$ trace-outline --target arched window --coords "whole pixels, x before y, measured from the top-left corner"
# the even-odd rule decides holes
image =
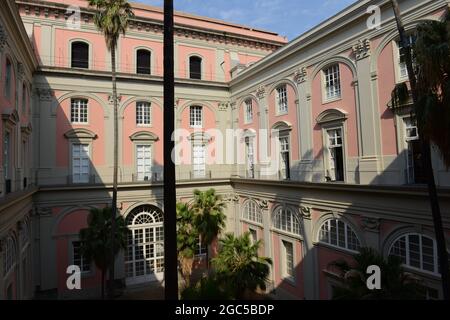
[[[150,75],[151,73],[151,53],[149,50],[143,49],[138,49],[136,55],[137,55],[136,60],[136,65],[137,71],[136,69],[137,74],[145,74]]]
[[[320,229],[319,237],[319,241],[333,246],[354,251],[358,251],[361,247],[360,242],[356,234],[350,226],[346,223],[337,219],[330,219],[323,223]]]
[[[435,240],[427,236],[416,233],[409,233],[401,236],[394,241],[389,251],[389,256],[397,256],[402,260],[403,264],[409,267],[429,272],[436,273],[436,274],[440,272],[438,264],[437,247]]]
[[[300,224],[299,217],[291,209],[287,208],[280,208],[275,212],[273,220],[273,224],[274,228],[283,231],[291,233],[297,235],[301,235],[300,228]]]
[[[261,211],[258,207],[257,203],[253,201],[247,201],[244,206],[243,212],[242,214],[242,218],[248,221],[254,222],[260,224],[262,224],[262,215]]]
[[[71,67],[74,68],[81,68],[88,69],[89,67],[89,46],[86,42],[77,41],[72,43],[71,48]]]
[[[12,74],[12,65],[11,61],[7,58],[6,60],[5,79],[4,94],[7,99],[10,100],[11,96],[11,92]]]
[[[190,75],[190,79],[201,79],[202,77],[202,60],[200,57],[196,56],[192,56],[189,60],[189,64],[190,68],[189,67]]]
[[[3,249],[3,275],[5,276],[11,271],[14,266],[16,262],[16,247],[14,238],[11,236],[9,236],[6,241],[5,246]]]

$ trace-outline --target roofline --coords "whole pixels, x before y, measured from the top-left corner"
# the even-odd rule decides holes
[[[328,19],[327,19],[295,38],[286,45],[273,52],[257,62],[250,67],[242,71],[236,78],[231,80],[230,85],[232,86],[242,81],[265,68],[273,62],[272,60],[279,60],[300,50],[303,46],[298,44],[308,45],[321,39],[351,23],[363,17],[368,14],[366,10],[369,5],[378,5],[379,7],[383,7],[389,4],[391,0],[358,0],[342,10]],[[450,2],[450,0],[425,0],[425,3],[444,4]],[[323,28],[328,31],[323,32]]]
[[[219,19],[202,16],[181,11],[175,10],[174,12],[174,16],[184,17],[196,20],[211,22],[217,24],[234,27],[251,31],[259,32],[264,33],[269,35],[278,36],[282,39],[284,37],[275,32],[267,30],[252,27],[236,23],[229,22]],[[164,12],[163,8],[149,5],[137,2],[131,2],[132,7],[138,9],[150,11],[154,11],[160,13]]]

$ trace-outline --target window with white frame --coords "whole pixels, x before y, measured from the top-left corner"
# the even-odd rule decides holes
[[[10,60],[6,58],[5,82],[4,89],[4,93],[5,97],[9,100],[11,98],[11,94],[12,76],[12,64]]]
[[[71,122],[74,123],[88,123],[88,100],[84,99],[72,99],[71,102]]]
[[[288,112],[288,105],[287,86],[285,85],[284,85],[277,87],[276,92],[277,110],[279,114],[283,114]]]
[[[81,242],[79,241],[74,241],[73,243],[72,241],[73,255],[73,265],[75,265],[79,267],[82,273],[89,272],[90,272],[91,268],[91,265],[87,259],[82,255],[81,248]]]
[[[190,109],[190,126],[193,128],[202,128],[203,124],[203,107],[201,106],[191,106]]]
[[[406,56],[401,43],[400,41],[397,41],[397,45],[399,52],[399,73],[400,79],[406,79],[408,78],[408,74],[406,60]],[[410,34],[406,36],[406,40],[409,46],[411,46],[411,47],[415,44],[416,40],[416,36],[412,34]],[[413,58],[413,62],[414,64],[414,60]]]
[[[274,215],[273,225],[275,229],[286,232],[296,235],[301,235],[300,228],[300,224],[299,217],[291,209],[287,208],[278,208]]]
[[[15,265],[16,261],[16,248],[14,238],[10,235],[6,240],[4,245],[3,252],[3,275],[5,276],[12,270]]]
[[[344,181],[344,154],[343,143],[342,130],[343,129],[339,128],[327,130],[328,146],[328,165],[327,176],[329,180],[334,181]]]
[[[335,64],[331,66],[324,70],[325,90],[326,94],[325,96],[326,100],[330,100],[337,99],[341,97],[341,90],[340,73],[340,69],[339,64]]]
[[[199,236],[195,252],[195,256],[202,256],[207,254],[207,246],[203,243],[202,242],[200,237]]]
[[[283,277],[286,278],[290,278],[290,279],[294,278],[294,251],[293,244],[290,242],[286,241],[282,241],[283,256],[284,260],[283,267]]]
[[[151,145],[147,144],[145,145],[136,145],[136,158],[137,180],[140,181],[147,181],[151,179],[152,164],[151,149]]]
[[[255,244],[258,240],[257,230],[252,228],[249,228],[250,239],[252,244]]]
[[[350,226],[346,223],[337,219],[329,219],[323,223],[320,229],[319,236],[319,241],[333,246],[349,250],[355,251],[359,251],[360,247],[361,247],[360,242],[356,234]]]
[[[280,148],[280,175],[281,179],[289,180],[290,178],[290,153],[289,136],[284,135],[279,138]]]
[[[409,233],[401,236],[395,240],[390,249],[389,254],[391,256],[395,256],[399,257],[404,265],[416,269],[429,272],[436,274],[440,273],[440,270],[438,262],[437,249],[436,241],[428,236],[416,233]]]
[[[151,103],[147,102],[137,102],[136,105],[136,124],[139,125],[150,125],[151,123]]]
[[[254,148],[253,137],[246,137],[245,140],[246,149],[247,157],[247,178],[254,178],[255,176],[255,165],[254,152]]]
[[[409,184],[422,183],[426,183],[426,178],[425,171],[423,167],[422,156],[422,147],[418,130],[416,121],[411,117],[403,117],[404,125],[404,132],[406,147],[406,162],[407,170],[406,168],[407,182]]]
[[[193,147],[193,177],[196,178],[202,178],[206,177],[206,146],[202,144],[194,144]]]
[[[243,215],[243,219],[260,224],[262,224],[262,215],[261,211],[259,207],[255,201],[247,201],[245,205],[244,204]]]
[[[251,99],[247,99],[245,102],[245,123],[247,124],[252,123],[253,119],[253,100]]]
[[[90,180],[90,167],[89,144],[72,144],[72,183],[88,183]]]

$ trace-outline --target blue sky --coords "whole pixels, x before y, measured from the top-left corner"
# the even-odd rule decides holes
[[[356,0],[174,0],[176,10],[224,20],[276,32],[281,35],[286,36],[291,40],[306,31],[310,29],[325,19],[330,17],[355,1]],[[134,1],[158,6],[162,6],[164,0],[134,0]]]

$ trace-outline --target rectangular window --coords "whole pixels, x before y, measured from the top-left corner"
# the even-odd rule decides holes
[[[253,119],[253,103],[251,99],[247,99],[245,103],[245,123],[247,124],[252,123]]]
[[[139,125],[150,125],[151,123],[151,104],[147,102],[138,102],[136,105],[136,124]]]
[[[325,81],[326,99],[326,100],[330,100],[340,98],[341,96],[340,70],[339,65],[335,64],[324,70]]]
[[[88,101],[84,99],[72,99],[71,102],[71,122],[74,123],[88,123]]]
[[[284,86],[277,87],[277,100],[278,112],[279,114],[283,114],[288,112],[288,105],[287,88],[285,84]]]
[[[342,129],[333,129],[327,131],[328,139],[328,154],[329,158],[328,160],[329,166],[327,174],[327,179],[333,181],[344,181],[344,167],[343,150],[343,146]]]
[[[294,257],[293,246],[291,242],[283,241],[282,242],[284,254],[284,272],[283,276],[286,278],[294,278]]]
[[[6,61],[5,80],[5,85],[4,89],[5,97],[8,99],[6,100],[10,100],[11,96],[11,91],[12,73],[12,66],[11,62],[7,59]]]
[[[89,148],[89,144],[72,144],[72,179],[73,183],[89,183],[90,173],[90,165]]]
[[[74,241],[73,243],[72,241],[73,251],[73,265],[75,265],[79,267],[82,273],[91,271],[90,270],[90,263],[85,259],[81,253],[81,242],[79,241]]]
[[[203,108],[200,106],[191,106],[190,109],[190,126],[193,128],[202,128],[203,124],[202,118],[202,114]]]
[[[406,60],[406,56],[402,47],[402,44],[398,40],[397,45],[399,49],[399,61],[400,79],[404,79],[408,78],[408,74]],[[415,44],[417,38],[413,35],[407,35],[406,38],[407,43],[411,46]]]
[[[136,148],[136,156],[137,176],[137,180],[140,181],[146,181],[150,180],[151,176],[151,167],[152,163],[151,156],[151,146],[149,145],[137,145]]]
[[[250,237],[250,238],[252,242],[252,244],[254,244],[258,241],[257,230],[250,228],[249,227]]]
[[[425,172],[423,168],[422,161],[422,149],[421,142],[416,122],[410,117],[405,117],[404,122],[405,132],[404,132],[406,147],[406,154],[407,168],[406,172],[407,178],[407,183],[411,184],[420,183],[426,183]]]
[[[3,142],[3,171],[5,180],[9,179],[10,177],[10,162],[11,164],[10,157],[10,149],[11,147],[10,134],[9,132],[5,132],[5,134]]]
[[[255,177],[254,166],[255,168],[254,161],[254,155],[253,138],[247,137],[245,139],[247,154],[247,177],[249,178],[253,178]]]
[[[205,146],[203,145],[194,145],[193,148],[193,174],[194,178],[204,178],[206,175],[206,163],[205,159],[206,153]]]
[[[198,242],[195,253],[196,256],[199,256],[206,255],[207,251],[207,246],[203,244],[202,243],[200,238],[199,236]]]
[[[280,155],[281,159],[280,168],[280,174],[282,179],[290,179],[290,158],[289,141],[289,137],[280,137],[279,141],[280,143]]]
[[[26,102],[27,104],[26,97],[26,88],[25,84],[23,84],[22,91],[22,112],[25,112],[26,108]]]

